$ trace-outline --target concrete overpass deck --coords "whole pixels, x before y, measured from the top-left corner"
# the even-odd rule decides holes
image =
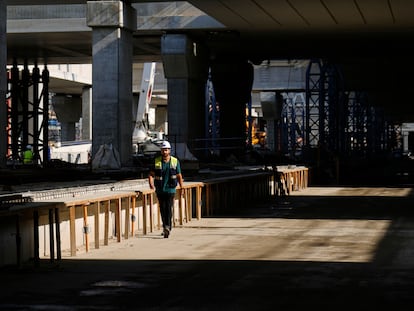
[[[413,210],[414,196],[412,188],[374,188],[310,187],[283,199],[257,203],[249,208],[229,211],[219,217],[210,217],[188,223],[174,229],[170,239],[163,239],[158,231],[145,236],[135,237],[123,243],[114,243],[93,252],[78,252],[77,257],[65,258],[56,266],[43,261],[39,267],[1,268],[0,310],[246,310],[288,310],[316,307],[327,307],[336,309],[390,307],[394,310],[405,310],[414,304],[413,288],[414,282]]]
[[[251,64],[259,64],[266,60],[300,60],[317,59],[342,68],[340,76],[344,91],[363,92],[367,105],[383,109],[388,123],[411,122],[414,114],[406,94],[412,84],[412,65],[408,60],[412,54],[413,25],[411,17],[414,7],[409,1],[282,1],[242,1],[236,5],[232,2],[195,0],[186,2],[166,1],[122,1],[42,0],[1,1],[1,41],[4,48],[0,56],[3,65],[27,62],[41,65],[89,63],[94,66],[92,81],[94,91],[84,88],[91,106],[84,120],[93,119],[87,135],[93,132],[92,155],[96,154],[100,146],[110,141],[119,152],[123,167],[131,162],[130,133],[131,115],[129,106],[134,97],[130,88],[132,82],[131,65],[139,61],[163,61],[168,81],[168,133],[177,138],[179,143],[185,144],[191,140],[205,137],[205,126],[197,120],[206,120],[206,111],[198,104],[205,101],[204,83],[208,67],[212,68],[212,77],[218,78],[215,82],[216,99],[220,102],[221,137],[242,137],[245,133],[245,103],[250,100]],[[5,154],[7,135],[1,137],[1,153]],[[6,81],[2,80],[0,93],[7,95]],[[43,139],[43,157],[46,158],[46,139]],[[242,97],[233,102],[236,93]],[[114,36],[119,31],[123,31],[123,36]],[[226,121],[232,119],[237,127]],[[25,133],[23,141],[31,135]],[[291,82],[290,69],[287,81]]]

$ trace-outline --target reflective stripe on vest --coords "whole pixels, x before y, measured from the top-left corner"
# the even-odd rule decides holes
[[[171,156],[170,161],[170,169],[176,170],[178,163],[178,159],[174,157]],[[162,157],[157,157],[155,160],[155,170],[162,170]]]

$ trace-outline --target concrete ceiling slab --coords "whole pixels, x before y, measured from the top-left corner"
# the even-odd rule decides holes
[[[267,59],[294,59],[323,58],[343,65],[349,87],[375,90],[379,99],[381,93],[388,93],[385,105],[391,101],[395,105],[405,105],[401,111],[409,111],[409,116],[414,118],[414,105],[407,103],[406,94],[407,88],[414,84],[413,72],[414,66],[410,60],[414,52],[414,1],[408,0],[211,0],[189,0],[188,3],[171,1],[151,1],[151,3],[170,4],[174,7],[149,14],[144,18],[147,29],[139,28],[134,33],[134,58],[135,62],[146,61],[160,61],[160,36],[164,33],[185,32],[208,47],[212,57],[241,57],[257,62]],[[86,28],[64,32],[51,29],[40,32],[8,32],[7,36],[9,61],[15,58],[21,59],[25,58],[41,60],[50,63],[91,63],[91,30],[86,27],[85,22],[78,21],[77,25]],[[6,5],[85,5],[88,1],[72,0],[6,0]],[[162,17],[167,11],[171,23],[161,23]],[[176,28],[172,27],[174,19],[182,18]],[[182,21],[187,21],[188,28],[182,28]],[[147,2],[130,0],[135,5]],[[197,14],[188,4],[202,12]],[[209,24],[201,23],[210,16]],[[207,27],[213,25],[212,19],[216,22],[214,27]],[[150,21],[159,21],[152,25]],[[408,117],[405,112],[401,116]]]

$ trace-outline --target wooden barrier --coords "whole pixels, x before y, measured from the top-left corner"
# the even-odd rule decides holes
[[[183,186],[184,194],[182,198],[179,197],[180,187],[177,187],[177,193],[175,198],[178,202],[178,219],[173,219],[173,225],[181,225],[192,220],[193,214],[193,205],[195,208],[194,214],[198,221],[202,216],[202,189],[204,184],[200,182],[185,182]],[[149,188],[137,190],[137,198],[142,201],[143,225],[143,234],[147,234],[149,232],[153,232],[155,226],[159,229],[161,228],[161,219],[158,205],[158,201],[156,197],[155,191]],[[157,220],[156,225],[154,222],[155,217]],[[133,230],[132,234],[134,234]]]
[[[204,183],[200,182],[190,182],[188,183],[184,183],[183,187],[184,193],[183,198],[179,200],[180,206],[180,215],[183,215],[180,218],[180,224],[191,221],[193,217],[193,207],[195,208],[194,213],[197,220],[200,220],[202,216],[202,188],[204,187]]]
[[[153,190],[149,188],[148,189],[144,189],[136,191],[136,194],[139,199],[141,199],[142,203],[142,213],[143,229],[142,233],[145,235],[149,232],[153,232],[154,224],[154,198],[155,194],[154,190]],[[158,216],[158,226],[159,228],[160,219]],[[134,231],[130,233],[133,235],[136,233]],[[148,222],[149,219],[149,224]]]
[[[288,165],[290,166],[275,166],[275,172],[276,176],[275,181],[277,181],[275,188],[276,192],[276,195],[289,195],[293,191],[297,191],[308,187],[309,171],[308,167],[300,166],[294,166]]]
[[[262,200],[271,196],[271,186],[273,178],[273,171],[262,171],[262,172],[243,174],[210,179],[204,181],[205,189],[205,216],[211,216],[215,211],[236,208],[241,208],[245,207],[253,201],[258,200]]]
[[[88,253],[89,249],[89,236],[90,232],[88,220],[88,217],[91,213],[91,207],[95,205],[95,210],[93,214],[94,218],[94,238],[95,248],[99,248],[100,238],[99,230],[100,224],[99,218],[101,205],[106,205],[105,211],[104,236],[104,245],[108,245],[109,241],[109,216],[112,202],[114,206],[115,222],[115,229],[117,242],[121,242],[122,234],[121,230],[122,228],[121,221],[122,202],[125,201],[125,212],[129,217],[129,211],[131,207],[131,202],[136,198],[136,191],[107,191],[109,192],[94,193],[96,194],[63,198],[63,200],[55,203],[60,209],[66,208],[69,209],[70,237],[70,252],[71,256],[76,256],[77,247],[76,236],[76,209],[81,208],[83,223],[83,229],[85,249]],[[124,236],[127,240],[129,229],[129,219],[126,217]],[[46,203],[48,201],[42,201]]]
[[[140,189],[126,190],[98,191],[91,194],[86,193],[52,199],[41,199],[33,202],[18,195],[3,197],[2,207],[0,211],[0,217],[14,217],[16,226],[17,263],[21,260],[21,244],[19,232],[20,217],[25,217],[33,220],[34,262],[39,263],[39,217],[47,217],[48,221],[50,259],[61,259],[61,240],[60,225],[63,221],[69,224],[69,240],[70,256],[76,256],[78,244],[77,235],[82,236],[85,249],[88,253],[92,242],[96,249],[100,248],[102,230],[103,232],[103,245],[108,245],[110,237],[114,236],[117,242],[140,233],[140,211],[142,211],[142,235],[146,234],[160,228],[162,224],[155,191],[144,187]],[[294,191],[306,188],[308,184],[308,169],[304,167],[281,166],[268,170],[258,171],[217,178],[213,178],[200,182],[185,182],[183,188],[183,197],[176,196],[176,216],[173,220],[173,226],[182,225],[196,217],[198,221],[203,215],[210,216],[221,210],[236,209],[245,207],[252,202],[267,199],[273,195],[288,194]],[[114,234],[110,233],[111,211],[114,215],[113,222]],[[82,234],[77,231],[77,220],[82,222]],[[94,228],[92,233],[89,228],[92,223]],[[105,218],[102,226],[100,217]],[[93,241],[90,240],[90,234],[93,234]]]
[[[205,189],[205,215],[210,216],[219,211],[234,208],[243,208],[255,201],[264,200],[272,196],[289,195],[291,192],[307,188],[308,184],[308,168],[303,166],[278,166],[273,168],[253,173],[242,174],[217,178],[212,178],[204,181]]]
[[[110,234],[110,212],[114,212],[115,234],[116,242],[121,242],[122,238],[126,239],[138,233],[139,225],[136,220],[139,220],[138,209],[142,207],[142,234],[145,235],[161,228],[161,218],[158,208],[156,196],[154,191],[148,188],[139,190],[115,191],[98,192],[93,194],[85,194],[78,196],[70,196],[62,198],[58,201],[54,199],[43,200],[35,203],[40,207],[52,206],[62,212],[68,209],[70,256],[76,256],[78,244],[77,239],[77,230],[76,219],[81,218],[83,222],[83,243],[86,252],[90,251],[90,228],[89,216],[94,217],[93,224],[94,229],[93,233],[94,237],[93,242],[96,249],[100,247],[100,216],[103,212],[104,216],[103,233],[104,231],[103,245],[108,245]],[[174,221],[174,225],[180,225],[191,220],[193,216],[192,210],[195,203],[195,218],[201,219],[202,191],[203,183],[197,182],[183,184],[184,194],[182,199],[177,197],[179,204],[179,219]],[[59,242],[58,252],[60,256],[61,251]],[[122,220],[123,211],[125,215],[123,224]],[[138,202],[142,202],[141,207]],[[52,240],[51,244],[55,244]]]

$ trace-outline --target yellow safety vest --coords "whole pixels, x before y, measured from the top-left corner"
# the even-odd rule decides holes
[[[26,150],[25,152],[24,150],[23,157],[23,163],[26,164],[31,164],[33,161],[33,152],[30,150]]]
[[[172,156],[170,158],[170,164],[169,168],[167,186],[171,188],[175,188],[177,185],[177,171],[178,159]],[[162,166],[163,162],[161,156],[160,156],[155,159],[155,180],[154,182],[157,189],[162,189],[164,185],[164,183],[162,173]]]

